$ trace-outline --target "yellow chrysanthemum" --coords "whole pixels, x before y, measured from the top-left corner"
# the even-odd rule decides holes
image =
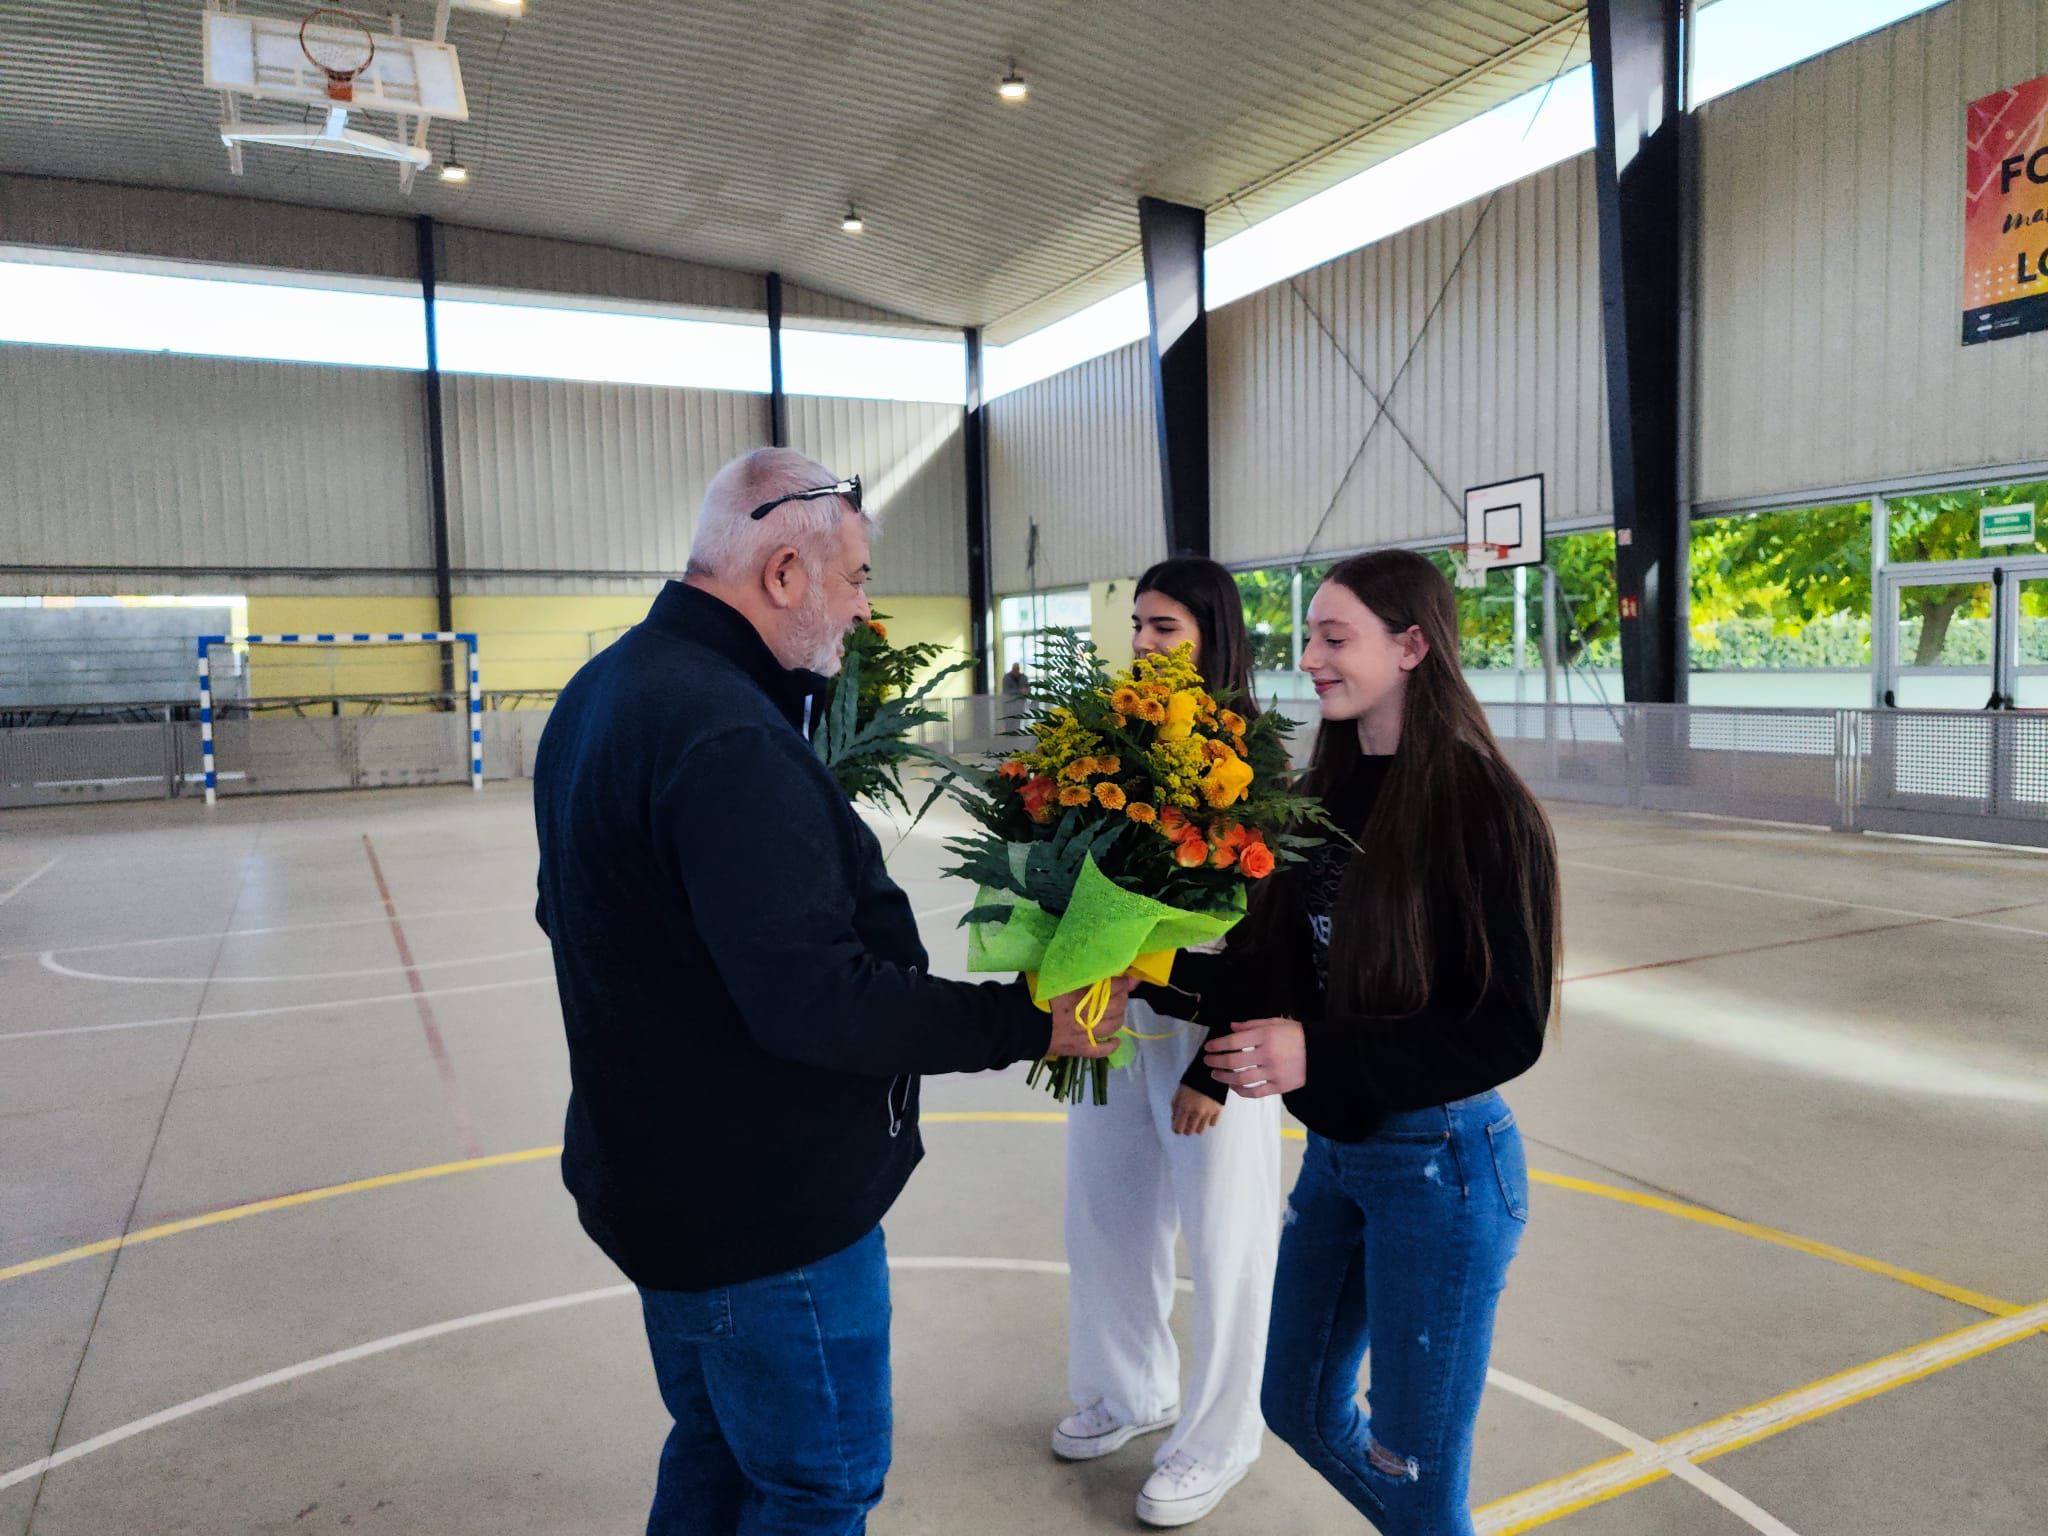
[[[1155,725],[1161,725],[1167,720],[1167,706],[1161,699],[1154,697],[1146,697],[1140,701],[1137,712],[1141,718]]]
[[[1092,771],[1099,776],[1115,776],[1121,773],[1122,769],[1121,758],[1114,756],[1095,758]]]
[[[1118,711],[1109,715],[1108,723],[1112,728],[1121,729],[1127,726],[1128,720],[1126,714]]]
[[[1140,696],[1136,688],[1127,683],[1114,688],[1110,700],[1113,710],[1121,714],[1127,715],[1137,712]]]
[[[1224,710],[1219,712],[1218,723],[1224,731],[1234,737],[1241,737],[1246,729],[1246,721],[1234,711]]]
[[[1094,795],[1096,802],[1104,808],[1112,811],[1125,808],[1126,798],[1123,790],[1113,782],[1104,781],[1095,787]]]
[[[1095,760],[1089,757],[1081,757],[1066,765],[1061,774],[1063,778],[1076,783],[1083,781],[1096,771]]]
[[[1157,812],[1151,804],[1144,802],[1132,802],[1125,806],[1126,817],[1138,825],[1148,825],[1157,821]]]
[[[1091,797],[1089,791],[1084,787],[1077,785],[1068,785],[1061,788],[1058,793],[1058,803],[1064,807],[1077,807],[1089,804]]]

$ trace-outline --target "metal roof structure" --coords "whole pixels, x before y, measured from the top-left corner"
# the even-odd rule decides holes
[[[8,171],[235,194],[586,241],[749,271],[777,270],[807,287],[939,324],[986,326],[993,342],[1018,336],[1139,278],[1136,201],[1145,194],[1208,208],[1212,242],[1547,80],[1586,56],[1585,0],[1026,0],[979,6],[948,0],[697,0],[532,0],[516,21],[457,10],[451,24],[472,112],[467,125],[433,124],[431,149],[470,168],[461,187],[424,176],[407,196],[388,165],[302,151],[251,150],[238,178],[218,137],[218,101],[200,83],[201,0],[0,0],[0,154]],[[390,0],[413,33],[432,28],[427,0]],[[999,100],[996,85],[1014,62],[1030,89],[1020,105]],[[243,10],[293,15],[294,5],[244,0]],[[865,223],[858,236],[839,229],[850,203]]]

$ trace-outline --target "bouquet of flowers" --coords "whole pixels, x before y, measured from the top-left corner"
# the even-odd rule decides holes
[[[964,658],[918,681],[946,652],[946,647],[927,642],[898,647],[890,643],[883,615],[878,615],[849,632],[840,673],[834,678],[812,740],[819,757],[852,801],[866,801],[880,809],[911,811],[900,776],[908,763],[926,763],[941,769],[942,775],[916,814],[920,819],[959,768],[943,754],[909,738],[920,726],[942,722],[948,717],[931,703],[939,684],[973,664]]]
[[[980,896],[961,922],[969,928],[969,970],[1025,972],[1042,1008],[1055,996],[1086,988],[1080,1019],[1091,1032],[1106,1014],[1112,980],[1129,975],[1164,984],[1175,952],[1220,938],[1244,915],[1248,884],[1264,879],[1319,840],[1291,830],[1325,820],[1318,804],[1288,791],[1284,719],[1271,713],[1250,722],[1207,693],[1186,645],[1111,676],[1088,645],[1069,639],[1055,649],[1029,729],[1033,741],[992,771],[956,781],[955,793],[981,830],[947,844],[961,862],[948,872],[976,881]],[[1077,1103],[1090,1082],[1096,1104],[1107,1102],[1107,1069],[1127,1063],[1135,1048],[1127,1035],[1108,1060],[1060,1059],[1037,1063],[1028,1081],[1047,1080],[1055,1099]]]

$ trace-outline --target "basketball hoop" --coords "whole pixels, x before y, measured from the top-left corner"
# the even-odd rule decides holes
[[[1453,573],[1454,582],[1459,588],[1480,589],[1486,586],[1488,572],[1496,566],[1505,563],[1512,553],[1512,545],[1493,543],[1457,543],[1449,546],[1451,553],[1460,560]]]
[[[332,101],[347,103],[354,99],[353,81],[376,57],[375,35],[361,18],[349,12],[332,8],[313,11],[300,22],[299,44],[306,57],[327,76],[326,94]]]

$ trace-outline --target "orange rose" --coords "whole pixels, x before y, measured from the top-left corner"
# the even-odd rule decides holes
[[[1152,824],[1157,818],[1157,813],[1152,805],[1142,801],[1129,803],[1125,808],[1125,813],[1131,821],[1140,825]]]
[[[1209,847],[1205,839],[1196,831],[1178,842],[1176,853],[1177,864],[1185,868],[1198,868],[1208,862],[1210,855]]]
[[[998,771],[1000,778],[1018,780],[1030,778],[1031,772],[1030,765],[1019,759],[1005,760]]]
[[[1265,878],[1271,874],[1275,866],[1275,859],[1270,849],[1262,842],[1253,842],[1243,850],[1239,857],[1240,868],[1248,878],[1256,880]]]
[[[1218,833],[1219,840],[1223,845],[1235,850],[1244,848],[1252,835],[1240,824],[1226,824]]]
[[[1220,843],[1215,848],[1210,861],[1212,866],[1220,870],[1229,868],[1238,861],[1238,855],[1235,849],[1226,843]]]
[[[1041,809],[1045,809],[1055,790],[1055,783],[1050,777],[1041,774],[1031,779],[1020,787],[1019,794],[1025,808],[1035,816]]]
[[[1161,830],[1178,839],[1186,825],[1186,815],[1180,807],[1168,805],[1159,813],[1159,821]]]

